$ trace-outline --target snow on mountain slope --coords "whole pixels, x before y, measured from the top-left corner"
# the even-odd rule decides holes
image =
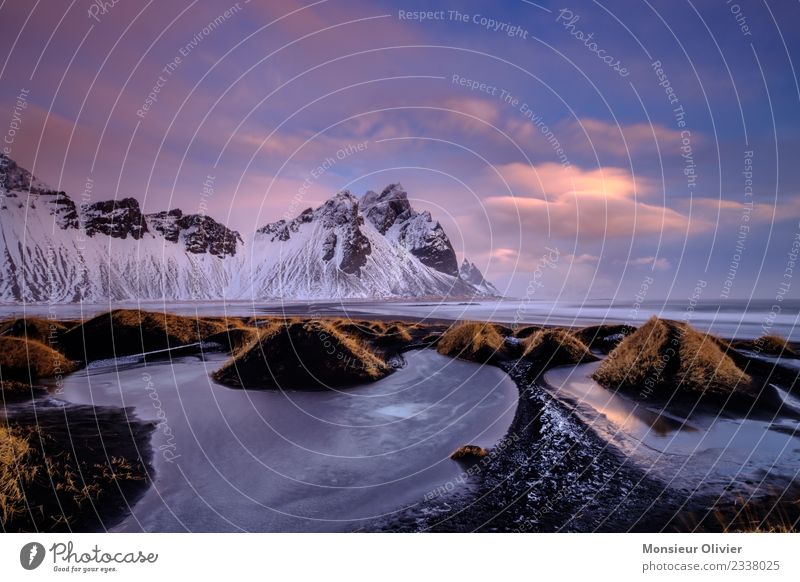
[[[442,228],[427,212],[415,212],[399,184],[388,187],[379,195],[369,192],[362,201],[345,190],[315,209],[308,209],[290,221],[281,220],[259,229],[247,243],[234,231],[207,216],[187,214],[178,209],[143,215],[136,198],[95,202],[78,206],[63,192],[55,191],[5,156],[0,157],[0,302],[96,302],[150,300],[277,299],[335,299],[339,298],[481,296],[497,294],[492,285],[459,275],[454,249]]]
[[[4,178],[0,186],[0,251],[3,270],[0,279],[0,300],[7,302],[90,302],[167,299],[184,300],[222,298],[228,286],[233,262],[210,253],[195,253],[185,237],[180,243],[170,241],[148,225],[148,219],[141,214],[138,202],[132,198],[88,204],[78,210],[69,196],[47,186],[9,159],[0,157],[0,176]],[[232,233],[214,221],[217,226],[229,239]]]
[[[471,285],[482,294],[493,296],[500,296],[500,292],[492,283],[485,279],[483,275],[476,265],[465,258],[463,261],[459,270],[459,275],[462,280]]]
[[[357,198],[347,191],[339,193],[315,210],[309,209],[290,222],[281,221],[267,225],[258,231],[247,258],[252,273],[249,290],[244,294],[259,297],[291,297],[301,299],[326,298],[458,296],[473,295],[476,291],[458,278],[426,266],[405,246],[395,244],[361,214]]]
[[[365,216],[382,235],[407,249],[425,265],[439,271],[455,277],[459,275],[457,259],[451,243],[440,224],[433,220],[429,212],[419,213],[412,208],[407,195],[401,184],[390,184],[380,194],[370,191],[366,193],[361,203],[362,210]]]

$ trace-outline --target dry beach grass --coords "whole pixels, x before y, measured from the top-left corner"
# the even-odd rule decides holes
[[[481,363],[485,363],[505,355],[505,342],[504,335],[509,335],[508,330],[496,324],[476,322],[467,322],[452,326],[440,338],[437,345],[437,350],[440,354]]]
[[[36,317],[28,317],[8,320],[0,322],[0,336],[16,337],[25,339],[34,340],[50,345],[58,342],[62,334],[79,322],[69,320],[65,321],[61,321]]]
[[[635,332],[624,339],[610,354],[593,375],[594,379],[607,388],[667,398],[678,392],[695,395],[726,396],[736,391],[747,393],[750,388],[751,378],[724,352],[718,339],[698,331],[685,324],[662,320],[653,317]]]
[[[10,430],[4,426],[0,426],[0,520],[3,524],[8,523],[14,514],[23,511],[25,500],[23,483],[28,482],[33,478],[36,472],[36,467],[26,466],[24,462],[30,452],[30,447],[27,440],[19,436],[16,431]]]
[[[3,530],[9,532],[54,531],[102,531],[119,519],[144,491],[149,481],[148,446],[152,425],[137,421],[121,410],[87,406],[73,406],[62,409],[47,409],[15,416],[9,427],[0,427],[0,520]]]
[[[522,357],[526,359],[545,363],[549,366],[576,364],[593,361],[597,359],[580,339],[567,330],[559,329],[547,329],[538,331],[523,340],[523,350]]]
[[[68,359],[61,353],[38,341],[12,337],[0,337],[0,370],[3,380],[14,380],[26,382],[30,379],[34,380],[68,373],[77,369],[77,365]]]
[[[298,320],[274,321],[260,329],[254,338],[234,352],[231,359],[213,374],[214,379],[223,384],[234,387],[291,389],[339,387],[377,380],[391,372],[391,368],[374,348],[361,338],[342,330],[335,320]]]
[[[73,327],[63,334],[62,341],[66,353],[71,358],[86,361],[143,353],[177,347],[200,342],[211,336],[225,332],[229,327],[225,318],[196,318],[166,313],[121,309],[99,315]]]

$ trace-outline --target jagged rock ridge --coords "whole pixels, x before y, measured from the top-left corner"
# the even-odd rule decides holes
[[[413,209],[401,184],[390,184],[379,195],[372,191],[367,192],[362,201],[362,212],[380,233],[406,248],[425,265],[452,276],[458,276],[459,272],[456,255],[451,243],[440,224],[431,217],[430,213],[426,211],[419,213]]]
[[[268,299],[482,296],[497,294],[478,271],[460,275],[453,247],[439,223],[428,213],[414,211],[402,186],[394,183],[379,194],[369,192],[361,200],[347,191],[338,193],[317,208],[304,210],[297,217],[264,225],[246,242],[237,232],[203,214],[185,214],[180,209],[144,214],[135,198],[99,201],[77,207],[66,193],[48,186],[9,158],[0,155],[0,260],[3,269],[0,278],[0,300],[6,302],[49,302],[151,300]]]
[[[182,242],[187,251],[194,254],[200,254],[207,253],[222,258],[236,255],[238,244],[244,244],[241,235],[236,231],[231,230],[206,215],[200,214],[192,214],[184,215],[180,208],[146,215],[146,221],[154,231],[160,233],[167,241],[175,243]]]
[[[492,283],[485,279],[481,272],[475,264],[464,258],[459,271],[459,275],[462,280],[468,283],[483,293],[490,295],[494,295],[499,296],[500,294],[496,287]]]

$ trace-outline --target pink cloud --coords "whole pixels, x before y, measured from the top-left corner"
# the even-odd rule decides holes
[[[749,217],[746,221],[761,224],[766,224],[788,220],[800,219],[800,198],[786,195],[781,197],[787,201],[776,204],[765,202],[754,203],[751,208],[740,201],[712,198],[695,198],[686,200],[682,203],[687,209],[691,208],[693,212],[704,216],[707,220],[716,221],[718,216],[720,224],[742,223],[745,215]]]
[[[647,257],[641,257],[627,261],[627,265],[633,267],[643,267],[648,266],[655,270],[663,271],[668,270],[673,266],[667,258],[657,258],[653,256],[649,256]]]
[[[532,166],[517,163],[498,167],[516,195],[510,196],[491,196],[485,202],[496,220],[503,224],[528,231],[533,230],[559,238],[600,240],[606,237],[632,237],[637,235],[662,233],[666,236],[679,236],[694,228],[708,226],[698,220],[691,224],[688,217],[657,203],[643,200],[654,192],[649,180],[633,178],[625,169],[604,167],[585,171],[575,166],[565,167],[551,163]]]
[[[585,151],[596,150],[601,154],[605,153],[622,157],[633,156],[644,151],[657,151],[656,145],[660,148],[662,155],[668,152],[678,151],[677,146],[681,140],[680,131],[657,124],[642,123],[628,124],[617,124],[590,118],[585,118],[571,121],[564,125],[564,131],[567,135],[566,139],[572,148],[580,147]],[[692,133],[693,143],[697,144],[703,139],[700,133]]]
[[[572,254],[567,255],[565,258],[569,263],[576,265],[590,265],[598,263],[601,257],[586,253],[578,255]]]
[[[619,124],[591,118],[578,118],[549,124],[543,121],[553,137],[569,156],[579,153],[583,155],[612,156],[618,158],[626,158],[646,154],[667,156],[679,151],[681,140],[680,131],[658,124],[645,123]],[[443,100],[442,107],[462,112],[488,122],[484,123],[453,113],[446,113],[429,121],[432,128],[467,129],[471,134],[480,133],[500,144],[508,139],[490,125],[495,126],[524,148],[536,154],[553,155],[553,144],[543,138],[544,129],[523,116],[520,112],[502,105],[496,98],[482,98],[470,96],[458,96]],[[692,139],[694,144],[703,143],[704,137],[698,132],[693,132]]]

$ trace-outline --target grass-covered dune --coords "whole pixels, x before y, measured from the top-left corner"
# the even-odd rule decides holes
[[[597,359],[577,336],[569,330],[558,328],[544,328],[536,326],[525,327],[515,333],[509,328],[502,325],[482,322],[467,322],[452,326],[443,333],[437,344],[437,350],[440,354],[475,362],[495,364],[513,360],[522,359],[535,364],[539,370],[555,366],[593,361]]]
[[[531,325],[520,327],[514,331],[514,337],[521,339],[525,339],[538,332],[545,328],[541,326]]]
[[[225,385],[234,387],[276,389],[318,389],[342,387],[378,380],[392,372],[392,368],[385,360],[382,353],[361,337],[348,331],[334,321],[324,320],[276,320],[263,327],[253,339],[234,352],[232,358],[213,374],[214,379]]]
[[[594,375],[606,387],[641,393],[665,395],[680,392],[711,395],[753,395],[765,365],[737,352],[735,348],[748,349],[767,354],[795,355],[792,345],[777,336],[727,343],[697,331],[685,324],[653,318],[638,330],[626,324],[592,326],[576,330],[530,326],[514,330],[500,324],[484,322],[461,322],[450,325],[336,318],[321,319],[261,317],[195,317],[120,308],[85,320],[60,322],[34,317],[0,322],[0,379],[4,394],[10,401],[30,392],[30,384],[38,379],[70,373],[80,364],[95,360],[214,343],[234,355],[214,376],[221,384],[238,387],[303,387],[346,386],[378,379],[393,371],[386,361],[405,350],[434,347],[443,355],[480,363],[498,363],[520,360],[532,363],[534,372],[554,366],[596,361],[592,350],[610,354]],[[760,376],[756,383],[745,368]]]
[[[154,426],[134,420],[125,410],[87,406],[69,406],[64,408],[48,409],[18,413],[0,427],[0,524],[5,532],[57,532],[104,531],[122,517],[145,490],[150,480],[149,439]]]
[[[421,331],[420,326],[399,321],[386,322],[382,321],[332,319],[327,322],[340,331],[377,347],[398,351],[402,351],[418,339]]]
[[[501,325],[483,322],[467,322],[453,325],[442,334],[437,344],[437,350],[440,354],[480,363],[487,363],[509,359],[510,353],[504,337],[511,336],[511,330]]]
[[[10,336],[0,336],[0,403],[30,399],[33,394],[31,387],[36,381],[43,378],[63,376],[77,369],[79,364],[68,359],[61,353],[39,341]]]
[[[548,367],[589,362],[597,360],[596,356],[592,354],[587,346],[575,334],[563,329],[554,328],[540,330],[524,339],[522,343],[523,348],[522,357],[527,360],[535,362],[542,366]]]
[[[192,317],[130,309],[118,309],[81,321],[56,322],[39,318],[16,319],[0,323],[0,378],[7,400],[13,400],[30,393],[30,382],[38,379],[72,372],[83,363],[97,360],[211,343],[220,345],[235,356],[214,376],[223,384],[240,387],[306,387],[345,386],[377,379],[391,372],[393,368],[386,363],[388,356],[410,349],[429,345],[439,337],[430,327],[396,321],[379,321],[335,319],[302,319],[286,320],[273,317],[244,318],[226,317]]]
[[[595,349],[607,354],[611,351],[627,336],[636,331],[636,328],[626,324],[603,324],[583,328],[575,331],[574,333],[577,338],[591,349]]]
[[[635,332],[625,337],[596,371],[593,376],[596,381],[610,389],[639,393],[642,397],[669,398],[676,394],[725,398],[729,397],[753,399],[759,396],[752,379],[724,350],[724,344],[716,338],[698,331],[687,324],[664,320],[653,317]]]
[[[224,343],[228,337],[234,345],[243,333],[244,324],[231,318],[207,318],[182,316],[160,312],[151,312],[128,309],[120,309],[99,315],[73,327],[63,334],[61,340],[65,353],[72,359],[88,361],[142,353],[184,346],[212,339]]]
[[[219,324],[222,328],[222,330],[202,338],[201,341],[221,345],[224,350],[228,352],[232,352],[251,341],[255,338],[258,332],[258,327],[248,325],[236,318],[206,318],[209,322]]]
[[[9,337],[16,337],[26,339],[35,340],[52,346],[58,344],[62,335],[71,327],[78,323],[74,321],[61,321],[36,317],[26,317],[7,320],[0,322],[0,336]]]
[[[65,374],[75,370],[78,366],[61,353],[38,341],[6,336],[0,338],[0,369],[3,381],[12,380],[23,382]]]
[[[800,357],[800,353],[794,348],[791,343],[781,336],[774,334],[770,334],[758,338],[754,340],[738,340],[731,343],[734,348],[752,351],[758,354],[796,358]]]

